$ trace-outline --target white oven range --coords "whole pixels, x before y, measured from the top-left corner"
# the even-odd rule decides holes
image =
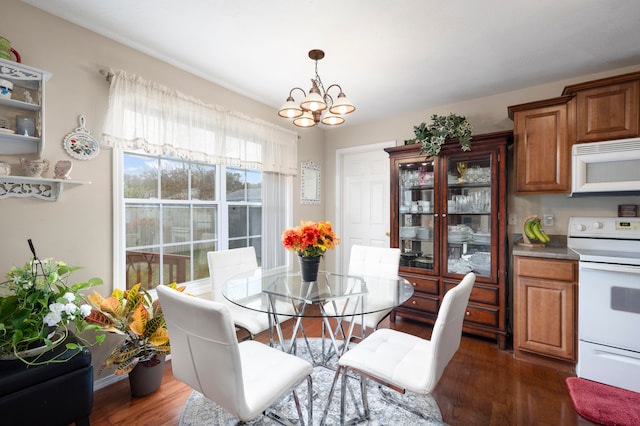
[[[640,393],[640,218],[600,217],[570,217],[567,244],[579,256],[578,301],[578,362],[576,368],[576,376]]]

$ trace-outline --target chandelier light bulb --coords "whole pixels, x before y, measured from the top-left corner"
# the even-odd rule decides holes
[[[309,111],[305,111],[301,116],[294,119],[293,122],[296,126],[301,127],[312,127],[316,125],[316,123],[314,120],[314,116]]]
[[[342,124],[346,120],[340,115],[335,114],[331,112],[327,112],[322,119],[321,122],[326,125],[333,126]]]

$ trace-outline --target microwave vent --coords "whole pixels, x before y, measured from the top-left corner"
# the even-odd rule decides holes
[[[620,152],[640,151],[640,138],[633,138],[635,139],[616,140],[614,141],[598,142],[579,144],[573,145],[573,155],[581,155],[600,154]]]

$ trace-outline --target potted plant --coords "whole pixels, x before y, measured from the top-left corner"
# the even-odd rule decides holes
[[[61,355],[67,351],[80,349],[82,344],[76,343],[67,343],[65,351],[50,359],[41,360],[40,356],[65,340],[71,331],[81,332],[102,327],[87,322],[87,317],[91,311],[91,307],[85,300],[81,293],[83,289],[102,284],[102,279],[96,278],[70,285],[67,282],[70,275],[81,267],[69,266],[61,261],[55,261],[51,258],[38,259],[33,248],[34,257],[21,266],[13,266],[6,275],[7,280],[1,283],[0,298],[0,359],[18,359],[29,365],[35,365],[54,362],[69,358]],[[105,334],[96,334],[95,343],[101,343],[105,339]],[[84,339],[77,336],[78,343],[93,344]]]
[[[340,239],[336,237],[330,222],[321,221],[316,223],[313,222],[301,221],[300,225],[286,230],[282,233],[281,238],[283,246],[288,250],[297,252],[300,263],[300,268],[303,281],[311,282],[316,281],[319,268],[319,263],[326,250],[335,248],[335,245],[340,243]]]
[[[107,357],[102,368],[114,368],[114,374],[119,375],[129,374],[132,395],[142,396],[152,393],[160,386],[165,356],[170,353],[170,342],[163,313],[158,300],[152,300],[151,295],[138,284],[127,290],[115,289],[110,296],[105,298],[97,292],[88,297],[93,309],[87,319],[90,323],[100,325],[108,331],[123,335],[124,338]],[[171,283],[170,287],[182,292],[187,287]],[[156,372],[150,378],[147,368],[156,367]],[[143,376],[141,381],[136,380],[139,376]]]
[[[451,113],[447,116],[441,116],[434,114],[431,118],[433,122],[430,126],[423,122],[419,125],[414,127],[415,139],[405,140],[405,144],[422,143],[421,153],[431,156],[437,157],[446,139],[451,138],[456,138],[461,146],[462,151],[469,151],[471,143],[472,131],[470,124],[465,117]]]

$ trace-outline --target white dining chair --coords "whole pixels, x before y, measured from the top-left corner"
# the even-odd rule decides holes
[[[171,343],[171,365],[174,376],[217,404],[242,422],[248,422],[264,414],[280,422],[282,417],[268,410],[271,406],[292,390],[301,425],[305,425],[299,397],[294,389],[306,379],[307,383],[307,419],[310,426],[313,420],[311,375],[314,367],[308,361],[253,340],[238,342],[233,321],[228,308],[225,304],[184,294],[162,285],[156,288],[164,314]]]
[[[366,336],[366,329],[375,330],[383,319],[390,314],[392,309],[377,309],[381,307],[389,306],[393,301],[396,288],[390,287],[390,282],[384,279],[393,279],[398,277],[400,254],[400,248],[377,247],[360,245],[353,245],[350,252],[348,275],[359,276],[363,277],[368,289],[368,294],[366,300],[366,308],[374,312],[364,315],[364,326],[362,330],[362,337]],[[328,303],[323,307],[328,314],[345,313],[345,307],[346,302],[352,304],[346,308],[349,313],[350,306],[355,308],[357,306],[352,301],[346,299]],[[363,316],[356,313],[353,317],[353,322],[362,326],[363,322]]]
[[[331,402],[337,378],[342,374],[341,393],[341,424],[344,424],[344,409],[347,381],[350,373],[357,373],[360,377],[364,418],[370,418],[366,390],[366,378],[372,379],[380,384],[402,393],[408,391],[420,394],[430,394],[438,383],[446,367],[458,349],[461,339],[463,323],[468,302],[476,277],[474,273],[468,273],[457,286],[448,291],[444,297],[429,341],[409,334],[390,329],[380,329],[375,331],[340,357],[334,383],[328,396]],[[411,407],[404,407],[412,412]],[[414,413],[421,416],[423,413]]]
[[[211,251],[207,253],[211,285],[211,296],[214,301],[224,303],[228,307],[234,322],[237,327],[246,331],[249,339],[252,339],[258,334],[268,329],[270,325],[268,313],[266,313],[244,308],[236,305],[229,301],[223,296],[222,289],[224,283],[230,278],[234,276],[255,271],[258,267],[255,250],[254,246],[216,251]]]

